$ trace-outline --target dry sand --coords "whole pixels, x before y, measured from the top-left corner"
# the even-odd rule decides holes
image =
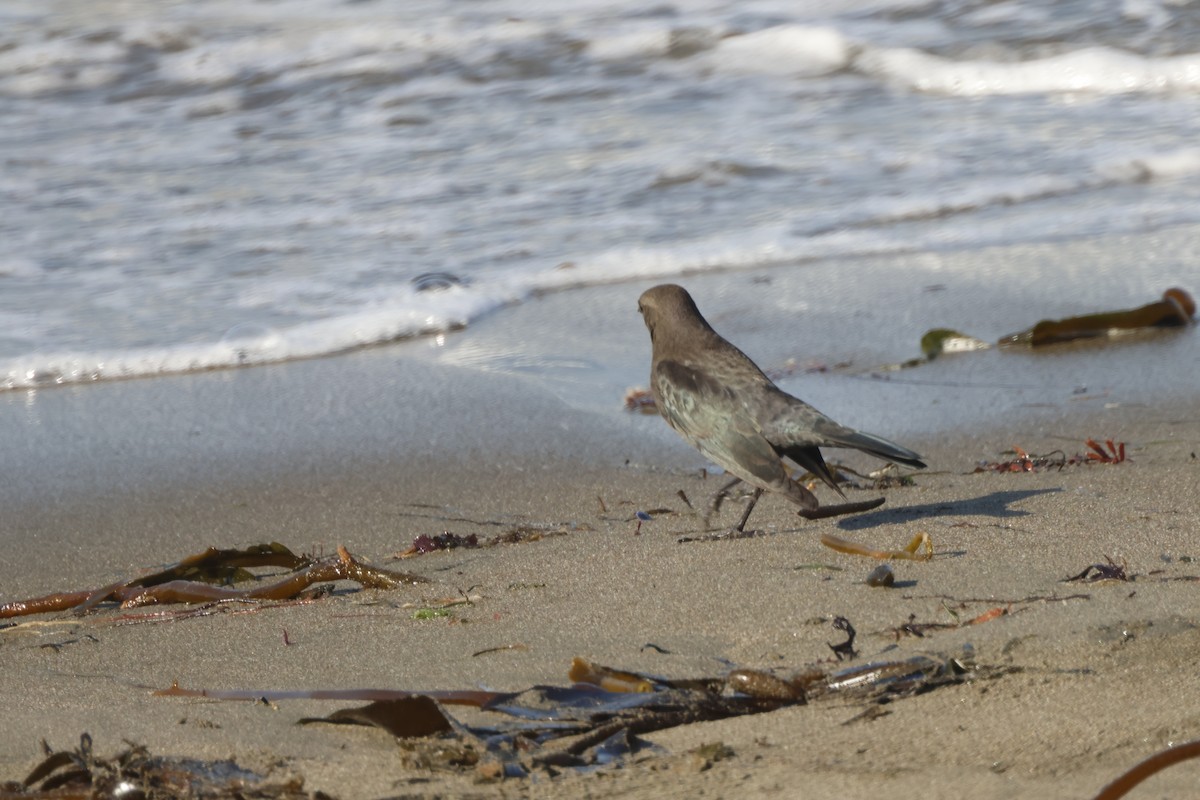
[[[890,488],[883,509],[855,517],[805,523],[776,497],[763,500],[750,523],[770,535],[750,539],[679,544],[702,527],[676,493],[705,503],[719,482],[701,477],[696,456],[659,438],[658,420],[599,421],[546,397],[522,397],[519,382],[489,376],[483,389],[500,405],[461,414],[503,414],[510,468],[498,469],[492,454],[457,440],[448,457],[385,458],[394,441],[376,441],[353,463],[319,454],[278,459],[273,470],[241,470],[236,459],[201,459],[205,480],[154,482],[111,452],[120,469],[95,471],[87,490],[54,500],[38,495],[39,465],[31,462],[23,488],[11,491],[2,601],[98,585],[203,549],[278,540],[300,551],[344,545],[362,558],[422,573],[434,583],[396,592],[346,590],[310,605],[124,626],[111,608],[85,618],[53,614],[1,630],[0,779],[18,780],[42,758],[38,740],[69,750],[88,731],[99,754],[114,754],[129,739],[158,754],[236,760],[250,769],[303,777],[306,788],[342,797],[857,797],[1088,798],[1133,763],[1169,745],[1200,737],[1200,709],[1195,702],[1200,524],[1200,412],[1186,404],[1157,408],[1062,403],[1029,425],[906,440],[932,464],[911,486]],[[473,773],[412,767],[393,738],[376,729],[295,724],[349,704],[299,700],[264,704],[155,697],[145,688],[274,689],[357,687],[514,690],[541,683],[564,684],[572,657],[677,678],[723,675],[732,664],[789,673],[829,658],[833,616],[847,616],[858,629],[859,663],[926,653],[958,655],[970,644],[976,663],[1012,671],[893,702],[879,719],[854,722],[862,704],[830,702],[666,730],[645,737],[661,747],[617,768],[481,784]],[[972,472],[1015,443],[1034,453],[1081,452],[1087,436],[1125,441],[1130,461],[1014,474]],[[900,547],[918,530],[931,535],[938,555],[928,563],[896,563],[897,587],[871,589],[863,581],[873,562],[832,552],[817,541],[825,531],[881,548]],[[430,554],[395,564],[387,558],[420,534],[452,533],[490,536],[521,525],[565,532],[522,544]],[[1161,774],[1136,797],[1193,794],[1199,766],[1191,762]],[[1127,564],[1136,581],[1080,585],[1061,580],[1107,558]],[[961,621],[998,607],[1012,612],[985,624],[897,637],[903,623]],[[448,617],[419,621],[408,606],[464,593],[477,598]],[[235,377],[203,376],[175,384],[200,403],[207,385],[274,380],[267,369]],[[418,404],[470,391],[464,377],[455,393],[419,380],[402,389]],[[114,406],[163,389],[147,382],[79,390],[109,392]],[[691,750],[722,741],[734,754],[705,768]],[[72,398],[44,394],[38,414],[66,416]],[[173,441],[147,416],[146,430],[168,462]],[[635,510],[661,511],[635,535]],[[732,525],[742,507],[732,502],[716,521]],[[844,462],[862,470],[876,465],[852,453]],[[852,501],[876,494],[853,489]]]

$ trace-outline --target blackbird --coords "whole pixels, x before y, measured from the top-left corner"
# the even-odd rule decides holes
[[[703,454],[732,475],[756,487],[756,492],[736,530],[742,530],[755,503],[764,490],[778,492],[802,508],[803,516],[827,516],[816,513],[819,503],[814,495],[791,477],[782,459],[786,457],[822,480],[844,499],[844,495],[822,457],[820,446],[853,448],[886,460],[920,468],[926,467],[917,453],[880,437],[840,425],[811,406],[779,389],[750,358],[715,332],[700,313],[688,292],[676,284],[661,284],[642,293],[638,306],[652,338],[651,389],[658,409],[671,427]],[[833,513],[862,510],[882,504],[882,500],[830,508]]]

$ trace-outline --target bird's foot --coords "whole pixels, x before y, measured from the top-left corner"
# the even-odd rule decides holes
[[[676,543],[704,542],[723,541],[750,538],[755,538],[770,535],[774,532],[761,530],[747,530],[731,527],[723,531],[719,531],[693,536],[685,536],[678,539]]]
[[[820,519],[870,510],[879,507],[886,501],[883,497],[872,500],[859,502],[834,505],[820,506],[814,509],[807,509],[797,512],[801,516],[810,520]]]

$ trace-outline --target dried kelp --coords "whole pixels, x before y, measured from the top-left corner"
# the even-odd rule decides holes
[[[1120,442],[1114,445],[1114,441],[1110,439],[1104,440],[1107,450],[1094,440],[1089,438],[1084,443],[1093,451],[1086,453],[1086,460],[1107,464],[1118,464],[1126,461],[1126,451],[1124,442]]]
[[[827,645],[834,654],[838,661],[851,660],[857,657],[858,653],[854,648],[857,632],[848,619],[842,616],[838,616],[833,619],[832,624],[835,629],[845,632],[847,636],[846,640],[837,644],[827,643]]]
[[[1120,464],[1127,461],[1125,443],[1106,438],[1103,446],[1094,439],[1088,438],[1084,443],[1088,451],[1068,457],[1059,449],[1043,455],[1034,455],[1015,445],[1011,448],[1015,458],[1002,461],[985,461],[978,464],[974,472],[998,472],[1002,473],[1017,472],[1037,472],[1048,469],[1061,470],[1068,466],[1076,466],[1088,464]]]
[[[305,724],[318,722],[367,725],[382,728],[398,738],[411,738],[455,731],[455,726],[436,700],[423,694],[400,698],[376,701],[366,706],[342,709],[322,718],[301,718],[298,723]]]
[[[547,528],[531,526],[518,526],[491,537],[481,539],[475,534],[461,535],[446,531],[442,534],[432,536],[425,534],[418,535],[407,549],[392,554],[388,557],[395,559],[406,559],[438,551],[458,549],[462,548],[471,549],[539,541],[545,537],[566,534],[567,528]],[[587,529],[581,525],[580,530]]]
[[[304,791],[302,779],[294,777],[274,781],[240,766],[232,760],[206,761],[196,759],[155,757],[143,746],[133,745],[111,758],[103,758],[95,754],[91,737],[85,733],[74,751],[53,751],[43,742],[46,757],[23,781],[0,784],[0,798],[81,798],[143,798],[147,800],[164,800],[181,797],[202,798],[234,797],[255,800],[320,800],[327,795]]]
[[[919,622],[915,614],[909,616],[907,622],[881,632],[898,640],[905,635],[923,638],[931,631],[951,630],[981,624],[1018,613],[1034,603],[1061,603],[1076,600],[1091,600],[1091,595],[1083,594],[1062,595],[1034,596],[1012,599],[986,598],[957,598],[945,595],[904,596],[905,600],[920,599],[937,599],[942,601],[943,609],[953,618],[953,622]],[[987,610],[965,619],[959,612],[971,605],[988,605]]]
[[[1061,470],[1067,465],[1067,459],[1063,451],[1054,451],[1045,455],[1031,455],[1016,444],[1011,447],[1016,458],[1002,461],[985,461],[978,464],[974,472],[978,473],[987,471],[1004,473],[1011,472],[1035,472],[1050,468]]]
[[[1126,562],[1117,563],[1110,557],[1105,555],[1106,564],[1091,564],[1079,573],[1073,576],[1063,579],[1062,582],[1082,582],[1095,583],[1105,581],[1114,581],[1125,582],[1132,581],[1135,576],[1128,574],[1128,566]]]
[[[766,712],[830,697],[866,703],[885,703],[931,689],[997,673],[961,659],[922,655],[907,659],[875,663],[831,672],[822,667],[807,668],[789,677],[753,669],[735,669],[723,678],[673,679],[605,667],[577,657],[569,670],[570,686],[536,686],[517,692],[458,690],[418,692],[378,689],[289,691],[184,689],[174,686],[155,695],[262,702],[301,698],[369,700],[367,706],[339,710],[324,718],[304,718],[303,723],[325,722],[373,725],[403,739],[436,737],[419,761],[424,764],[439,752],[454,766],[475,768],[480,777],[493,778],[526,774],[535,768],[556,769],[604,764],[643,748],[640,735],[684,724]],[[453,705],[474,707],[489,714],[479,721],[462,722],[445,709]],[[458,742],[447,746],[447,736]]]
[[[1140,762],[1108,785],[1097,796],[1093,800],[1118,800],[1143,781],[1166,768],[1190,759],[1200,757],[1200,739],[1168,748],[1153,755]]]
[[[362,563],[340,546],[335,557],[318,560],[296,555],[279,543],[271,543],[238,550],[209,549],[187,558],[164,570],[95,589],[60,593],[0,605],[0,619],[72,609],[78,614],[86,614],[106,602],[116,602],[123,608],[172,603],[205,603],[227,601],[287,600],[296,597],[314,585],[344,580],[358,583],[365,588],[390,589],[429,581],[418,575],[387,570]],[[285,567],[293,572],[269,584],[236,589],[225,584],[256,579],[248,569],[254,567]]]
[[[931,538],[927,532],[921,531],[916,534],[905,548],[901,550],[875,550],[864,545],[829,534],[824,534],[819,538],[822,544],[836,551],[847,554],[863,556],[880,560],[906,560],[927,561],[933,558],[934,552]]]
[[[408,558],[440,550],[448,550],[462,548],[476,548],[480,546],[477,534],[462,535],[456,534],[446,530],[444,533],[432,536],[425,534],[418,535],[408,549],[393,556],[397,558]]]
[[[654,415],[659,413],[657,407],[656,402],[650,390],[639,388],[631,388],[626,393],[624,400],[624,407],[629,411],[650,415]]]

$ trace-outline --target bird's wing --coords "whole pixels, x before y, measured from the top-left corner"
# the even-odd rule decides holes
[[[770,408],[764,416],[763,434],[779,451],[811,470],[811,466],[803,458],[821,446],[857,449],[882,459],[920,468],[925,466],[917,453],[876,435],[857,431],[836,422],[806,403],[775,388],[766,404]]]
[[[816,508],[816,497],[791,479],[773,445],[763,436],[754,419],[745,409],[737,393],[694,365],[664,360],[654,365],[653,383],[661,412],[671,426],[707,457],[733,475],[761,488],[782,492],[803,508]]]

